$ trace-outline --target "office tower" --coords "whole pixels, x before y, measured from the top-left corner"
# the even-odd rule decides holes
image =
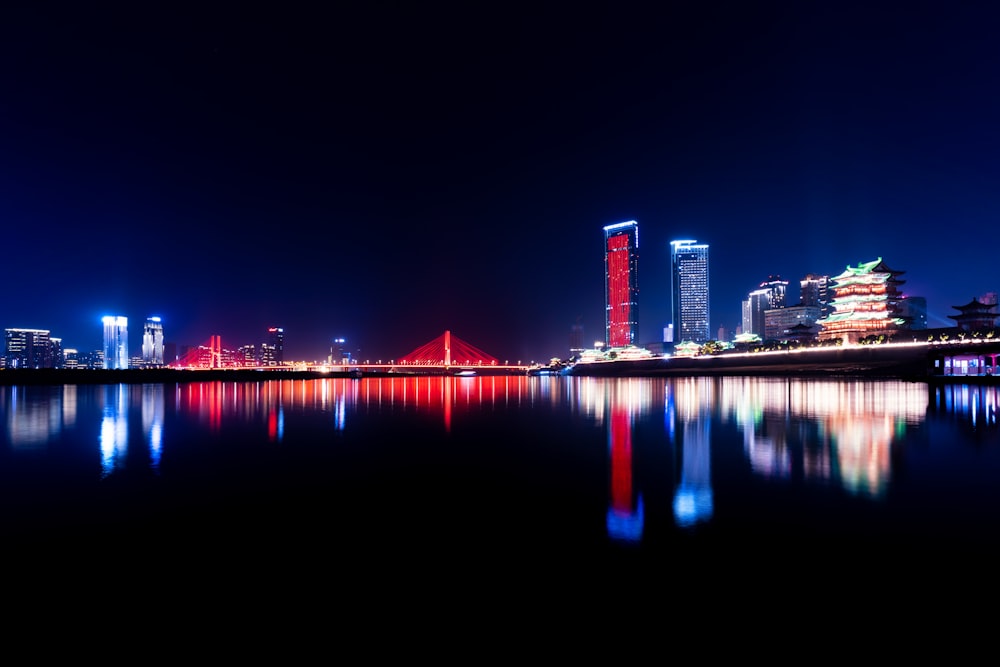
[[[787,289],[789,282],[783,279],[779,276],[771,275],[759,285],[759,289],[764,289],[768,291],[768,301],[770,309],[784,308],[786,304]]]
[[[637,309],[638,285],[638,225],[635,220],[604,226],[605,257],[606,329],[605,342],[608,350],[636,344],[638,326]]]
[[[756,290],[749,292],[748,299],[743,302],[742,317],[742,327],[744,332],[755,334],[763,340],[769,340],[779,337],[769,335],[766,325],[766,311],[786,308],[787,281],[773,275],[762,281]]]
[[[54,368],[53,350],[49,330],[14,328],[5,329],[5,367],[10,369],[17,368]]]
[[[164,353],[163,330],[161,318],[157,316],[153,316],[146,319],[144,326],[142,348],[142,364],[147,367],[154,366],[162,366],[164,362]]]
[[[333,339],[330,351],[329,363],[334,364],[348,364],[351,360],[351,355],[346,346],[346,338],[342,337]]]
[[[104,327],[104,369],[127,369],[129,365],[127,322],[127,317],[121,316],[106,316],[102,319]]]
[[[742,306],[742,326],[744,333],[758,335],[761,340],[765,340],[765,311],[770,308],[771,292],[768,288],[759,288],[749,293]]]
[[[260,364],[263,366],[283,365],[283,329],[278,327],[270,327],[268,330],[268,336],[266,341],[262,343]]]
[[[803,306],[818,306],[821,310],[823,316],[829,315],[833,310],[831,299],[829,281],[829,276],[810,273],[800,280],[800,301]]]
[[[676,240],[670,242],[671,250],[671,275],[672,315],[675,343],[686,342],[704,343],[710,340],[709,313],[709,244],[700,244],[695,240]]]

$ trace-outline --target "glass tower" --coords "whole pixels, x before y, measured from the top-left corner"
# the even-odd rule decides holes
[[[704,343],[710,340],[709,311],[709,244],[700,244],[695,240],[676,240],[670,242],[671,252],[671,272],[672,320],[675,343],[686,342]]]
[[[102,319],[104,327],[104,369],[129,369],[129,364],[127,317],[121,316],[106,316]]]
[[[144,327],[142,349],[142,358],[144,366],[163,366],[164,360],[163,325],[162,327],[161,317],[155,316],[147,318]]]
[[[628,221],[603,227],[605,250],[606,340],[607,349],[620,348],[635,344],[637,334],[638,258],[638,225],[636,221]]]

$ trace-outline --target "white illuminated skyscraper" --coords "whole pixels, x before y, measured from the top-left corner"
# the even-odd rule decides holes
[[[670,243],[671,255],[672,320],[675,343],[684,342],[704,343],[710,340],[709,311],[709,246],[694,240],[675,240]]]
[[[164,348],[163,339],[163,329],[161,318],[157,316],[148,317],[144,326],[142,349],[142,358],[144,366],[162,366],[164,362],[163,357]]]
[[[121,316],[106,316],[102,319],[104,327],[104,369],[129,369],[128,335],[127,330],[127,317]]]

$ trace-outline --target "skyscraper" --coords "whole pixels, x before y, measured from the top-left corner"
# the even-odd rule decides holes
[[[802,305],[809,306],[820,306],[823,316],[827,316],[833,312],[830,283],[830,276],[810,273],[800,280],[800,298]]]
[[[693,342],[702,343],[710,340],[709,311],[709,244],[700,244],[695,240],[676,240],[670,242],[671,250],[671,275],[672,315],[675,343],[684,342]]]
[[[142,360],[144,366],[162,366],[164,362],[164,353],[163,328],[161,318],[157,316],[152,316],[147,319],[144,325],[142,349]]]
[[[260,365],[265,366],[283,365],[283,343],[284,339],[283,328],[277,327],[269,327],[267,340],[262,344],[261,349]]]
[[[129,369],[129,358],[127,324],[127,317],[121,316],[106,316],[102,319],[104,327],[104,369]]]
[[[606,335],[605,341],[607,349],[619,348],[635,344],[638,326],[637,309],[638,285],[638,224],[634,220],[605,226],[603,229],[605,248]]]

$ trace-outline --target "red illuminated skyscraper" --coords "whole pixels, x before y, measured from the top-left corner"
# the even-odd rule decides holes
[[[619,348],[635,344],[638,325],[637,311],[638,279],[637,269],[638,259],[638,225],[635,220],[604,226],[605,254],[606,330],[606,343],[607,349]]]

